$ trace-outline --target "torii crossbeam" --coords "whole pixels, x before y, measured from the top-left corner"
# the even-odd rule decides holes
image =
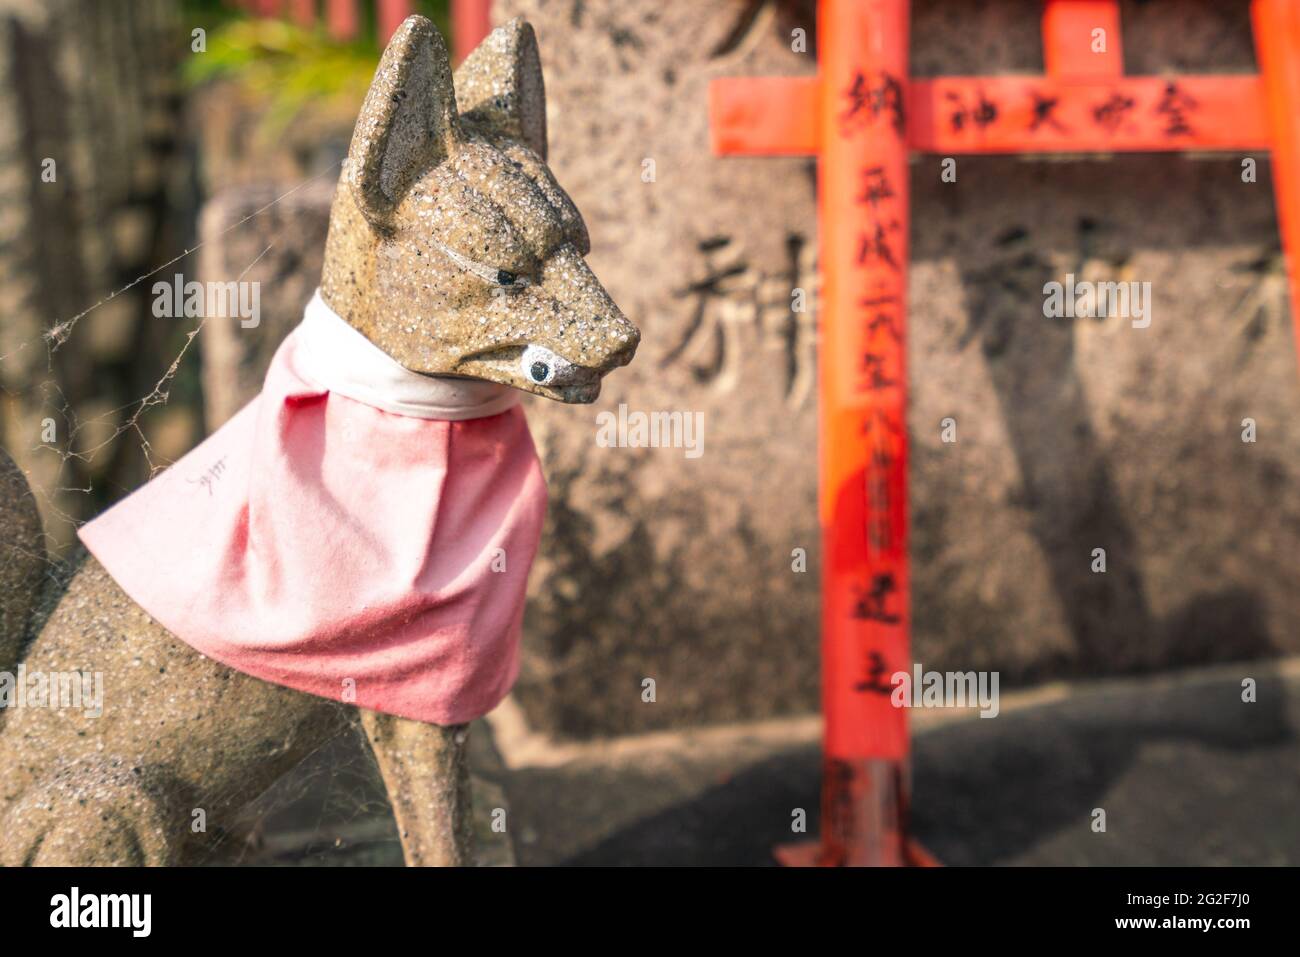
[[[818,14],[819,75],[811,78],[729,78],[714,81],[709,92],[714,149],[720,155],[816,155],[819,160],[820,251],[822,275],[819,358],[820,521],[823,532],[822,632],[825,775],[821,845],[785,849],[777,855],[788,864],[928,864],[907,834],[909,744],[905,709],[892,707],[890,675],[911,669],[907,530],[906,309],[909,226],[908,151],[940,154],[1222,150],[1271,152],[1278,214],[1287,261],[1297,345],[1300,331],[1300,0],[1254,0],[1252,10],[1259,75],[1142,77],[1123,74],[1118,0],[1044,0],[1045,76],[944,77],[913,81],[908,74],[909,0],[820,0]]]

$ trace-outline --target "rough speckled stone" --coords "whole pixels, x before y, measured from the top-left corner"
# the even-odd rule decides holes
[[[468,82],[455,92],[444,42],[428,19],[409,18],[390,41],[360,115],[332,212],[321,286],[323,299],[341,316],[408,368],[421,373],[459,375],[494,381],[565,402],[591,402],[599,393],[603,374],[631,360],[640,338],[582,259],[589,245],[583,221],[538,154],[546,148],[543,87],[532,28],[520,20],[503,25],[461,65]],[[523,362],[525,352],[546,357],[544,363]]]
[[[958,158],[958,182],[942,184],[938,157],[919,156],[912,168],[911,400],[914,658],[931,668],[1000,668],[1005,685],[1060,676],[1128,672],[1297,650],[1300,622],[1300,380],[1287,312],[1267,158],[1260,153],[1260,181],[1242,184],[1239,157]],[[570,187],[592,230],[592,266],[645,336],[637,363],[610,383],[596,410],[701,410],[706,416],[705,455],[690,461],[674,450],[600,449],[555,406],[530,410],[553,497],[534,582],[518,697],[534,727],[581,737],[816,709],[818,616],[815,421],[811,392],[812,340],[789,307],[792,287],[809,285],[786,248],[801,243],[809,260],[816,227],[812,162],[796,158],[713,158],[708,147],[707,80],[719,76],[808,74],[814,70],[812,4],[665,4],[652,0],[498,0],[499,16],[524,15],[536,26],[547,75],[552,169]],[[1039,0],[913,0],[912,59],[916,75],[1041,71]],[[1247,2],[1148,3],[1122,2],[1125,60],[1130,72],[1253,71]],[[1042,284],[1070,272],[1089,279],[1151,281],[1156,305],[1151,329],[1133,329],[1118,320],[1049,322],[1042,315]],[[1260,442],[1244,446],[1239,436],[1244,416],[1259,421]],[[1089,571],[1092,548],[1108,547],[1108,573]],[[807,29],[809,55],[790,52],[793,27]],[[808,573],[791,572],[791,549],[809,549]],[[957,419],[958,443],[940,442],[940,421]],[[641,681],[656,679],[656,703],[643,702]],[[655,182],[642,180],[645,159],[655,160]]]
[[[812,30],[807,54],[791,52],[790,30],[811,25],[812,4],[793,4],[613,2],[532,2],[499,0],[494,13],[525,16],[536,28],[546,75],[551,168],[570,189],[592,232],[591,265],[644,335],[636,363],[609,379],[591,414],[536,402],[528,411],[552,494],[547,524],[534,572],[517,697],[534,727],[571,736],[603,735],[813,709],[818,688],[815,361],[815,166],[805,158],[716,159],[709,151],[708,80],[720,76],[809,74],[816,69]],[[681,448],[599,447],[596,414],[617,411],[623,402],[630,412],[703,413],[704,454],[689,460]],[[807,572],[791,572],[794,548],[807,552]],[[642,701],[643,679],[656,681],[656,702]],[[792,310],[795,288],[804,290],[805,311]]]
[[[151,385],[166,368],[169,328],[149,315],[148,283],[122,288],[175,253],[168,212],[168,173],[178,167],[179,60],[190,47],[178,41],[181,12],[172,0],[136,0],[128,9],[94,0],[6,0],[0,6],[0,357],[0,441],[41,491],[37,502],[47,520],[50,550],[56,552],[74,538],[75,522],[87,518],[115,487],[132,487],[149,473],[137,443],[122,442],[98,455],[68,456],[94,447],[95,425],[74,436],[74,423],[95,421],[110,429],[123,421],[144,380]],[[41,335],[59,322],[76,327],[51,356]],[[47,432],[47,418],[58,423],[52,442]],[[96,303],[103,303],[73,323],[73,318]],[[153,440],[155,419],[143,427]]]
[[[238,280],[260,283],[260,320],[256,328],[245,328],[238,319],[216,317],[205,322],[201,330],[204,417],[208,432],[215,431],[260,391],[270,360],[288,333],[301,321],[304,308],[319,285],[324,244],[335,183],[322,179],[294,191],[292,186],[274,183],[226,187],[206,203],[199,218],[199,279],[223,283]]]
[[[492,109],[478,118],[471,103],[459,121],[442,41],[427,19],[412,16],[397,31],[375,76],[335,204],[322,282],[336,309],[415,371],[479,375],[568,401],[585,401],[599,390],[600,375],[630,359],[638,336],[593,279],[574,244],[586,242],[576,210],[546,176],[542,161],[511,134],[537,134],[541,89],[536,70],[531,31],[524,23],[508,24],[479,53],[469,92],[491,97]],[[356,719],[352,708],[245,676],[194,652],[149,618],[92,557],[82,565],[21,660],[30,673],[80,672],[103,677],[102,714],[86,708],[18,707],[0,717],[0,864],[163,864],[183,861],[280,775]],[[363,711],[358,715],[389,790],[406,859],[410,864],[460,864],[472,861],[467,726],[441,727]],[[39,535],[39,522],[21,476],[5,458],[0,466],[7,493],[5,537]],[[552,350],[569,362],[568,378],[528,383],[499,352],[524,345]],[[440,245],[535,280],[500,300],[491,302],[492,283],[434,251]],[[5,600],[5,623],[28,616],[22,601]],[[15,665],[14,641],[6,635],[0,672]],[[16,561],[0,570],[22,581],[31,569]],[[493,126],[513,110],[525,117],[506,130]]]
[[[47,562],[42,523],[26,478],[7,453],[0,448],[0,524],[4,537],[0,549],[0,672],[16,662],[40,600]]]

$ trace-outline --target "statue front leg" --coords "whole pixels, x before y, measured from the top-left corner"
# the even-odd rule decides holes
[[[473,827],[471,787],[468,760],[469,725],[465,724],[446,727],[361,709],[361,723],[381,771],[394,813],[407,866],[473,866]]]

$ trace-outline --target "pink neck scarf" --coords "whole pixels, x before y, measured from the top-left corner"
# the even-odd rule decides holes
[[[516,391],[492,383],[417,375],[403,368],[335,314],[316,296],[272,361],[261,393],[232,419],[170,468],[80,530],[80,539],[131,598],[174,635],[207,656],[254,677],[339,701],[436,724],[457,724],[481,716],[500,702],[515,680],[527,574],[537,548],[546,500],[545,483]]]

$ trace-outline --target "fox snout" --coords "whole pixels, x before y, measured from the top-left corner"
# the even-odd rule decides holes
[[[635,354],[640,338],[639,331],[624,319],[627,328],[617,332],[611,343],[603,347],[589,364],[577,362],[546,345],[530,344],[524,347],[514,372],[525,384],[510,381],[510,371],[495,375],[488,369],[478,369],[476,377],[492,379],[570,403],[588,403],[598,398],[602,377],[614,369],[628,364]]]
[[[584,260],[590,244],[581,216],[546,164],[545,101],[540,61],[531,27],[517,19],[493,31],[452,76],[442,38],[426,18],[414,16],[401,25],[386,50],[360,114],[331,217],[321,288],[326,303],[404,367],[428,375],[465,376],[497,382],[564,402],[586,403],[598,397],[603,376],[633,359],[641,334],[617,307]]]
[[[568,402],[592,402],[599,394],[601,377],[631,361],[639,343],[640,331],[623,315],[571,244],[561,248],[540,272],[540,285],[508,302],[509,325],[528,331],[528,338],[519,357],[517,370],[525,382],[519,387]]]

